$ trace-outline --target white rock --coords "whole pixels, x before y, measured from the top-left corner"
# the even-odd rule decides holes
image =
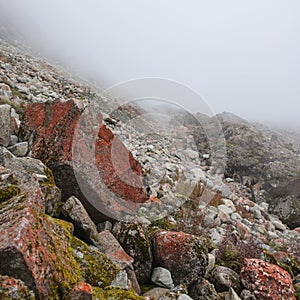
[[[27,154],[28,150],[28,143],[26,142],[20,142],[22,143],[18,143],[12,146],[8,147],[8,150],[16,156],[19,157],[23,157]]]
[[[127,272],[124,270],[122,270],[118,272],[115,278],[111,283],[111,286],[118,287],[128,290],[129,289],[128,284],[128,279]]]
[[[272,221],[272,223],[275,227],[277,229],[282,231],[286,230],[286,226],[280,221],[279,220],[276,220]]]
[[[152,282],[157,285],[163,287],[170,288],[170,289],[174,288],[174,286],[170,271],[166,269],[161,267],[156,267],[158,268],[154,268],[151,278]]]

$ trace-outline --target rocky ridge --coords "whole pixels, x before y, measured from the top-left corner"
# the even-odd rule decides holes
[[[31,56],[1,39],[0,98],[1,131],[0,139],[0,295],[4,299],[244,299],[299,299],[300,269],[299,251],[300,235],[299,224],[291,220],[292,230],[276,215],[268,212],[277,212],[272,205],[272,192],[283,185],[284,189],[293,190],[298,158],[294,151],[282,141],[266,137],[251,126],[240,121],[236,123],[221,115],[221,122],[227,146],[228,162],[225,177],[215,171],[215,167],[211,160],[211,149],[203,139],[200,130],[184,118],[170,118],[167,127],[161,128],[160,121],[151,119],[136,107],[122,107],[108,117],[112,99],[63,74],[48,64]],[[96,147],[96,163],[102,179],[113,193],[126,200],[134,213],[117,222],[109,211],[101,211],[89,203],[76,184],[72,162],[72,141],[76,119],[90,102],[96,99],[101,107]],[[132,182],[132,174],[127,175],[123,157],[129,157],[129,166],[137,176],[137,182]],[[116,143],[117,166],[122,168],[116,172],[116,167],[109,154]],[[106,206],[106,210],[119,211],[125,208],[114,199],[114,206]],[[105,194],[95,195],[107,204],[113,200]],[[284,192],[274,199],[281,199],[292,194]],[[133,116],[139,116],[138,124],[132,123]],[[200,124],[211,121],[201,116]],[[276,149],[274,157],[270,158],[270,149]],[[83,158],[89,150],[82,147]],[[92,182],[89,190],[93,190],[97,182]],[[87,165],[86,175],[92,171]],[[271,283],[265,286],[265,277]]]

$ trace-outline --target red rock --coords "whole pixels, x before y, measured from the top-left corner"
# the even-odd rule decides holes
[[[24,138],[29,137],[32,132],[34,136],[32,148],[32,156],[45,162],[53,171],[56,183],[62,190],[63,201],[74,195],[82,202],[92,219],[97,223],[104,221],[107,217],[118,218],[118,210],[129,212],[136,207],[135,203],[144,203],[148,198],[142,180],[142,170],[141,166],[118,138],[102,122],[101,112],[93,111],[91,116],[82,117],[83,109],[83,102],[72,100],[64,101],[56,100],[45,104],[41,103],[28,104],[21,127]],[[74,174],[74,158],[76,158],[77,167],[80,171],[76,178]],[[99,132],[93,133],[95,119],[99,124]],[[119,203],[119,199],[129,203],[129,209],[123,207],[123,203]],[[82,190],[82,186],[78,184],[77,180],[82,181],[86,187]],[[73,143],[74,133],[76,137],[76,144],[73,149]],[[80,126],[76,127],[80,121]],[[92,174],[96,170],[97,174]],[[105,184],[101,185],[99,181]]]
[[[154,237],[154,261],[156,265],[166,268],[171,272],[174,283],[176,285],[183,283],[192,284],[204,276],[208,262],[206,243],[202,238],[181,232],[164,232],[158,232]]]
[[[76,285],[69,294],[67,298],[67,300],[92,300],[92,298],[93,290],[91,285],[87,283],[83,282],[81,282]]]
[[[61,221],[55,221],[51,217],[44,215],[44,211],[42,195],[40,188],[30,192],[24,192],[1,203],[0,208],[0,274],[14,277],[21,280],[42,299],[48,299],[58,297],[59,293],[64,292],[69,292],[68,288],[79,280],[80,276],[77,266],[70,251],[70,241],[71,237],[66,225]]]
[[[105,230],[100,233],[99,234],[100,240],[102,247],[103,252],[107,255],[108,258],[122,269],[123,269],[127,267],[131,267],[133,262],[133,258],[128,255],[124,250],[112,233],[106,230]]]
[[[259,259],[245,259],[245,266],[242,270],[240,275],[242,282],[246,289],[251,291],[257,299],[272,300],[292,300],[296,299],[294,295],[294,291],[295,292],[290,274],[281,268],[276,265],[269,263],[263,261]]]

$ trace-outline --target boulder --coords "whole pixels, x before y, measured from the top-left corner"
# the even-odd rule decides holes
[[[204,279],[200,279],[200,280],[191,286],[189,290],[189,293],[194,300],[200,300],[204,299],[209,300],[218,300],[219,298],[218,294],[215,289],[214,285],[209,282],[208,280]]]
[[[242,270],[240,275],[242,282],[246,289],[251,291],[256,298],[259,299],[273,300],[296,299],[293,292],[295,292],[290,274],[278,266],[270,263],[265,262],[259,259],[245,259],[245,266]]]
[[[229,268],[221,266],[217,266],[213,271],[211,275],[211,281],[214,285],[218,293],[219,292],[226,292],[231,288],[232,288],[236,291],[240,292],[241,288],[241,285],[239,276],[236,272]]]
[[[0,183],[1,193],[0,195],[4,198],[7,196],[3,195],[8,192],[13,193],[20,189],[24,192],[34,194],[37,190],[42,194],[41,197],[42,203],[46,213],[52,216],[58,216],[60,207],[61,193],[55,184],[51,170],[46,167],[41,161],[28,157],[17,158],[5,148],[0,146],[0,165],[7,171],[4,171],[3,179]]]
[[[145,283],[150,281],[150,275],[151,277],[153,258],[151,248],[151,244],[144,227],[142,224],[131,223],[117,222],[113,228],[113,233],[120,243],[125,251],[134,259],[133,266],[139,282]]]
[[[73,236],[71,242],[71,248],[75,259],[79,267],[82,279],[87,282],[93,286],[103,288],[111,284],[114,279],[119,271],[119,267],[112,262],[109,258],[96,247],[90,246],[85,243],[79,239]]]
[[[70,222],[74,225],[74,234],[84,241],[88,243],[93,244],[96,246],[100,247],[99,238],[97,228],[89,216],[84,207],[78,199],[74,196],[72,196],[63,204],[61,212],[62,217],[66,220]]]
[[[208,266],[208,257],[206,241],[202,238],[181,232],[170,232],[162,231],[155,234],[153,241],[154,263],[156,266],[160,266],[167,269],[171,272],[174,283],[176,285],[183,283],[190,285],[195,282],[205,275],[207,264]]]
[[[11,133],[11,108],[9,105],[5,104],[4,105],[0,105],[0,129],[1,127],[0,136],[0,146],[4,146],[6,147],[9,145]]]
[[[159,267],[155,268],[154,269],[151,278],[152,282],[158,286],[171,289],[175,287],[174,286],[171,274],[167,269]]]
[[[109,217],[118,218],[120,210],[128,212],[125,205],[119,204],[118,200],[121,199],[136,208],[136,203],[145,202],[148,198],[142,182],[142,170],[141,166],[118,138],[102,122],[102,114],[96,110],[84,118],[82,114],[86,108],[84,102],[71,99],[67,101],[56,100],[51,102],[41,103],[33,103],[28,105],[21,125],[21,135],[24,141],[32,138],[31,152],[33,157],[40,159],[52,169],[57,185],[62,191],[62,197],[65,202],[72,194],[80,200],[95,223],[100,223]],[[94,134],[95,119],[100,130]],[[73,146],[74,134],[76,134],[76,142]]]
[[[1,203],[0,208],[0,274],[11,276],[21,280],[41,298],[56,298],[60,293],[67,294],[70,290],[71,286],[75,284],[80,278],[77,265],[70,250],[70,242],[71,238],[70,231],[70,226],[43,214],[42,196],[40,190],[29,193],[22,193],[11,198]]]

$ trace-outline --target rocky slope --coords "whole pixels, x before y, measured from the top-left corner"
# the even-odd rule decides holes
[[[226,159],[219,143],[222,139],[215,127],[216,118],[179,114],[164,121],[149,117],[142,109],[132,106],[120,106],[111,116],[107,115],[116,100],[94,90],[86,84],[72,78],[56,68],[1,40],[0,45],[0,233],[0,299],[238,299],[299,299],[300,287],[299,177],[299,155],[285,140],[231,115],[223,114],[218,117],[222,129],[227,157],[225,176],[222,176],[222,164]],[[97,110],[85,116],[89,103],[97,102]],[[216,144],[211,145],[206,133],[215,138]],[[86,183],[82,189],[81,181]]]

